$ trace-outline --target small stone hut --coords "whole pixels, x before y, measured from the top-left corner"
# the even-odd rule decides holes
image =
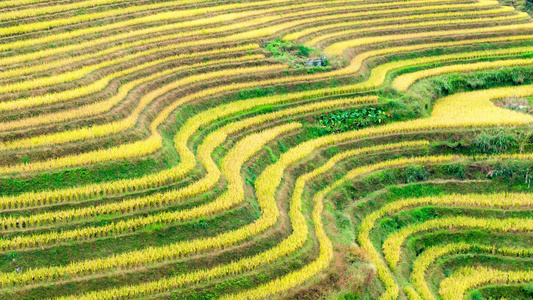
[[[327,59],[325,55],[323,55],[319,58],[313,58],[309,59],[304,62],[305,66],[308,67],[318,66],[318,67],[327,65],[326,64],[326,61]]]

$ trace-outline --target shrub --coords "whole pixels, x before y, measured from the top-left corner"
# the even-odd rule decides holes
[[[381,124],[385,124],[391,118],[391,114],[384,108],[372,107],[368,107],[364,108],[357,108],[349,110],[341,111],[328,115],[318,117],[319,123],[329,132],[343,132],[356,129],[364,128],[372,125]]]
[[[424,166],[418,165],[411,165],[406,167],[405,172],[406,181],[407,183],[428,180],[430,176],[429,170]]]
[[[506,130],[502,129],[498,129],[494,131],[487,131],[479,135],[473,140],[472,149],[475,153],[488,154],[498,154],[506,152],[518,146],[517,140],[512,133]]]
[[[303,45],[298,45],[298,53],[296,53],[300,56],[307,57],[309,57],[310,50],[311,49]]]

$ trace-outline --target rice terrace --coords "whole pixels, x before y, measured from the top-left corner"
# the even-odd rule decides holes
[[[533,19],[533,0],[0,0],[0,300],[215,299],[359,300],[389,299],[430,300],[533,299]]]

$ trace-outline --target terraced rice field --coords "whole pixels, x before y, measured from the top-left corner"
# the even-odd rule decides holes
[[[533,114],[533,21],[525,11],[529,1],[455,0],[244,0],[1,0],[0,11],[0,299],[447,299],[533,299]],[[305,66],[306,59],[317,58],[314,66]]]

